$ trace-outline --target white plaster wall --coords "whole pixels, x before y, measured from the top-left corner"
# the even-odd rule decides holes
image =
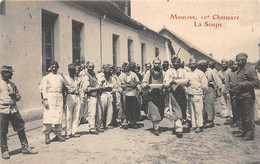
[[[84,46],[82,49],[82,54],[86,59],[95,62],[99,68],[100,53],[99,49],[100,45],[99,38],[99,17],[96,15],[85,11],[64,3],[58,2],[18,2],[20,1],[12,2],[6,1],[6,15],[0,15],[0,42],[1,46],[0,55],[0,61],[1,67],[3,64],[12,65],[15,71],[13,81],[18,87],[22,96],[22,100],[19,104],[19,108],[21,109],[37,108],[41,106],[39,89],[39,84],[41,80],[42,76],[42,21],[41,17],[42,9],[55,13],[59,15],[55,24],[55,36],[54,40],[55,48],[55,60],[59,62],[60,66],[60,71],[67,75],[67,65],[72,62],[72,19],[84,23],[84,28],[82,34],[86,36],[83,40]]]
[[[42,76],[42,9],[55,13],[59,15],[56,21],[54,30],[55,34],[54,43],[55,60],[59,62],[60,66],[60,71],[67,75],[67,65],[72,62],[72,20],[78,21],[84,24],[82,35],[82,54],[86,61],[91,61],[95,63],[97,72],[101,67],[100,56],[100,16],[96,14],[71,4],[60,2],[41,1],[39,2],[25,1],[21,2],[17,1],[14,2],[6,1],[6,15],[0,15],[0,64],[12,65],[15,71],[13,81],[17,86],[22,96],[22,101],[18,104],[21,111],[24,109],[41,108],[41,104],[39,86]],[[127,38],[133,39],[133,59],[136,63],[141,64],[141,43],[146,43],[146,53],[145,62],[151,62],[155,56],[155,47],[160,48],[160,58],[163,60],[167,59],[164,40],[151,36],[139,31],[139,32],[130,28],[112,21],[105,19],[102,26],[102,44],[103,64],[108,63],[112,63],[113,58],[112,51],[112,34],[119,34],[119,51],[118,64],[120,65],[127,60]]]
[[[132,60],[138,64],[141,64],[141,43],[145,43],[146,45],[146,55],[144,63],[145,62],[152,62],[155,57],[155,47],[158,47],[160,50],[160,54],[159,56],[161,60],[166,60],[167,58],[166,54],[166,49],[164,40],[161,39],[144,33],[140,31],[135,30],[123,25],[116,23],[111,20],[107,19],[105,19],[103,23],[102,29],[103,33],[103,64],[110,63],[114,62],[113,61],[112,40],[112,35],[115,34],[119,36],[119,51],[118,53],[119,55],[117,59],[118,65],[122,65],[123,62],[127,62],[128,58],[128,53],[127,40],[129,39],[133,40],[133,53]]]

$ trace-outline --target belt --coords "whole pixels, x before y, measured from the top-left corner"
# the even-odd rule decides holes
[[[77,94],[75,93],[68,93],[66,94],[74,95],[78,95],[78,92]]]

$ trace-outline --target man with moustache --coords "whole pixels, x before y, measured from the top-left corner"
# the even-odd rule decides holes
[[[162,85],[160,88],[152,88],[151,90],[150,86],[154,84],[163,84],[163,72],[161,68],[161,60],[159,59],[155,59],[153,62],[153,68],[152,68],[145,73],[144,76],[142,83],[142,87],[145,88],[147,88],[149,90],[148,95],[148,118],[152,121],[153,127],[153,131],[154,135],[159,136],[159,122],[163,119],[164,107],[164,97]]]
[[[43,103],[44,107],[43,120],[43,132],[45,135],[45,142],[46,144],[50,144],[50,139],[49,135],[52,130],[52,125],[56,126],[55,127],[54,129],[56,136],[53,140],[53,141],[57,141],[64,142],[65,140],[66,139],[61,136],[62,130],[62,125],[63,103],[63,95],[62,93],[64,89],[69,89],[69,86],[67,82],[62,75],[57,73],[59,66],[58,62],[54,61],[50,63],[50,68],[51,72],[43,78],[42,85]]]
[[[236,60],[238,63],[238,69],[235,73],[235,82],[230,84],[230,88],[234,90],[235,92],[236,103],[237,119],[237,123],[242,125],[242,127],[238,126],[239,128],[239,133],[235,134],[234,135],[234,136],[239,137],[243,137],[243,140],[247,141],[255,139],[254,138],[255,124],[254,115],[255,95],[254,88],[260,85],[260,82],[254,69],[246,65],[247,61],[248,55],[244,53],[241,53],[236,56]]]
[[[236,61],[232,61],[233,65],[230,72],[228,73],[226,83],[226,88],[229,92],[231,101],[231,106],[233,118],[230,123],[230,126],[233,128],[237,126],[237,119],[236,108],[235,93],[234,95],[235,91],[232,89],[231,89],[230,85],[233,83],[235,83],[235,72],[237,71],[238,67],[237,63]]]
[[[196,133],[199,133],[203,131],[202,126],[203,128],[203,94],[206,90],[208,87],[208,83],[207,79],[205,75],[201,70],[197,69],[197,64],[196,59],[192,58],[189,61],[190,72],[188,73],[188,77],[190,80],[190,81],[187,86],[188,102],[189,108],[189,112],[191,117],[191,121],[192,129],[194,129]]]
[[[88,110],[88,116],[89,114],[88,120],[90,133],[96,135],[100,133],[98,132],[103,132],[103,129],[100,128],[101,124],[102,114],[102,109],[100,105],[100,100],[101,88],[96,77],[94,70],[95,67],[93,62],[89,62],[87,69],[86,75],[82,78],[83,86],[83,91],[85,94],[86,101]]]
[[[1,69],[1,73],[2,77],[0,80],[0,134],[0,138],[2,157],[4,159],[9,159],[10,155],[8,150],[7,139],[8,128],[9,122],[10,121],[15,132],[16,131],[17,132],[21,145],[23,154],[37,154],[37,152],[32,150],[29,146],[27,138],[24,130],[24,126],[25,124],[18,110],[17,104],[16,104],[19,100],[20,102],[21,97],[18,90],[16,86],[13,82],[10,81],[12,78],[14,70],[11,66],[3,65]]]
[[[222,68],[219,72],[219,76],[222,81],[221,92],[221,97],[217,100],[221,101],[219,103],[219,105],[215,106],[221,109],[222,117],[223,118],[227,118],[232,116],[230,97],[229,92],[226,88],[226,80],[228,75],[231,70],[231,69],[228,68],[228,61],[224,59],[222,61],[221,59],[221,64]]]
[[[196,64],[198,64],[202,72],[204,72],[207,78],[208,82],[208,87],[205,92],[204,97],[204,114],[203,112],[204,118],[204,127],[206,128],[210,128],[214,127],[214,114],[215,108],[214,104],[216,96],[216,90],[218,90],[221,86],[222,83],[220,79],[217,74],[212,68],[208,67],[208,63],[207,60],[201,60]]]
[[[169,68],[169,61],[163,61],[162,67],[163,73],[164,75],[166,72]]]
[[[173,114],[172,118],[174,122],[174,124],[176,135],[180,139],[183,135],[182,118],[183,120],[183,112],[185,109],[185,115],[186,113],[186,104],[187,106],[186,96],[185,92],[182,86],[178,86],[174,91],[171,86],[170,91],[170,95],[169,95],[171,103]],[[166,88],[168,88],[173,84],[175,83],[175,80],[184,79],[186,79],[184,72],[179,66],[180,66],[180,58],[176,56],[175,55],[172,59],[173,68],[171,68],[165,73],[164,80],[164,84]],[[166,100],[166,108],[169,108],[169,101]]]
[[[120,76],[120,83],[121,87],[123,90],[123,110],[122,123],[122,127],[123,129],[127,129],[128,127],[133,128],[138,128],[136,121],[138,120],[139,116],[139,109],[137,97],[138,97],[138,90],[139,80],[137,76],[134,72],[130,71],[130,64],[125,64],[125,73],[122,73]],[[132,64],[132,70],[134,70],[133,67],[134,64]],[[128,126],[128,122],[130,122],[129,124]]]
[[[81,134],[77,133],[78,127],[78,123],[81,106],[81,100],[83,99],[81,87],[81,83],[82,83],[79,77],[76,76],[76,67],[74,63],[68,65],[69,76],[65,76],[65,78],[68,83],[70,87],[67,91],[66,98],[66,137],[64,138],[68,139],[71,137],[80,137],[80,135]]]
[[[103,111],[103,113],[101,123],[101,127],[104,127],[104,129],[109,129],[113,128],[113,121],[112,123],[113,115],[113,104],[112,106],[113,98],[113,92],[115,92],[115,90],[113,90],[116,84],[116,81],[114,77],[112,77],[111,70],[111,68],[109,64],[105,64],[103,67],[104,71],[104,76],[101,76],[98,80],[102,88],[101,100],[101,104]]]

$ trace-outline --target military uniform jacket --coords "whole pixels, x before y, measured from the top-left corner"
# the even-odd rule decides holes
[[[14,83],[10,82],[12,81],[7,82],[1,79],[0,80],[0,113],[6,114],[13,113],[17,112],[18,110],[17,105],[16,107],[16,102],[20,100],[21,97],[19,93],[17,88]],[[14,96],[9,96],[12,94]]]
[[[260,82],[257,76],[256,72],[253,68],[249,68],[247,65],[242,68],[237,70],[235,73],[235,81],[234,85],[231,85],[231,90],[232,88],[235,92],[236,97],[248,97],[252,96],[255,97],[254,88],[260,85]]]

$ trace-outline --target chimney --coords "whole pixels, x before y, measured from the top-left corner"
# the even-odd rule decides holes
[[[125,0],[125,6],[124,13],[129,16],[131,17],[131,5],[130,0]]]

